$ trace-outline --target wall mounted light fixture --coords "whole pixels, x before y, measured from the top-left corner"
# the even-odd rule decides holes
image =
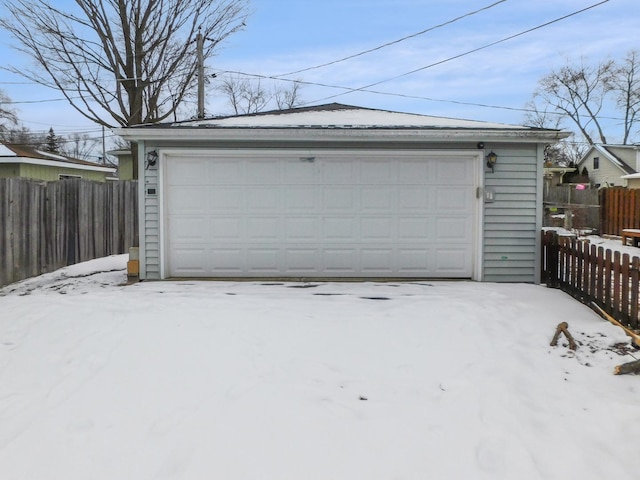
[[[494,167],[497,161],[498,156],[495,152],[491,151],[486,157],[487,163],[487,167],[491,168],[492,174],[494,171]]]
[[[152,151],[147,152],[146,161],[147,159],[147,164],[146,166],[147,168],[155,166],[157,162],[158,158],[158,154],[156,150],[152,150]]]

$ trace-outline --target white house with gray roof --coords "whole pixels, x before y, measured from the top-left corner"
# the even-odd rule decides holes
[[[482,281],[539,282],[544,146],[567,136],[567,132],[494,123],[435,117],[332,104],[291,110],[116,129],[116,133],[138,143],[140,191],[140,279],[153,280],[176,278],[380,279],[460,278]]]
[[[630,182],[640,171],[640,145],[621,145],[597,144],[590,147],[578,164],[578,172],[582,173],[586,169],[591,184],[596,187],[620,186],[624,187],[631,186]]]

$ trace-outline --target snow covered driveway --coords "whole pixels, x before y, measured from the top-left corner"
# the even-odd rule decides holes
[[[0,289],[0,478],[12,480],[219,479],[227,480],[490,479],[636,480],[639,471],[640,377],[611,375],[614,365],[633,360],[608,348],[627,339],[621,332],[563,293],[535,285],[502,285],[465,282],[281,284],[214,282],[159,282],[123,286],[125,256],[118,256],[79,265]],[[576,355],[563,346],[548,347],[557,324],[564,320],[581,345]]]

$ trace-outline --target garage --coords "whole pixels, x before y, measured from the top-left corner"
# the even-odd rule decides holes
[[[174,278],[319,280],[324,279],[468,279],[493,282],[540,282],[540,275],[544,147],[568,136],[567,132],[523,126],[389,111],[333,103],[251,114],[225,116],[128,127],[115,132],[137,145],[139,192],[139,274],[141,281]]]
[[[255,152],[177,152],[165,152],[164,201],[167,238],[166,247],[167,275],[171,277],[392,277],[471,278],[473,274],[477,234],[478,201],[476,195],[481,168],[477,154],[449,152],[347,152],[343,151]]]

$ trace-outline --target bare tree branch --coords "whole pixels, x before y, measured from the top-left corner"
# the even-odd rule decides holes
[[[243,78],[236,76],[226,76],[220,80],[220,83],[217,88],[226,98],[232,110],[236,115],[243,114],[257,113],[266,109],[271,105],[275,104],[275,108],[281,110],[293,108],[303,103],[300,95],[301,87],[298,82],[292,83],[289,89],[278,87],[271,89],[267,89],[263,84],[261,80]]]
[[[602,143],[607,143],[606,138],[599,116],[604,104],[606,95],[612,90],[612,83],[615,70],[614,62],[609,60],[594,66],[585,65],[584,61],[577,65],[567,65],[543,77],[539,82],[538,89],[534,96],[534,103],[540,102],[546,107],[550,107],[572,121],[578,128],[588,143],[593,144],[594,139],[590,132],[591,127],[596,129],[598,140]]]
[[[622,64],[616,71],[612,83],[612,88],[616,95],[616,102],[618,107],[624,114],[624,121],[623,144],[627,144],[640,115],[640,51],[630,51],[626,56]]]
[[[194,40],[199,26],[208,40],[203,58],[210,58],[220,43],[230,35],[243,28],[248,13],[247,0],[76,0],[74,11],[64,11],[45,0],[2,0],[9,14],[0,21],[0,26],[13,35],[18,50],[32,58],[37,66],[32,70],[13,68],[14,72],[40,84],[58,89],[75,109],[90,120],[107,127],[124,126],[162,121],[172,115],[195,88]]]

